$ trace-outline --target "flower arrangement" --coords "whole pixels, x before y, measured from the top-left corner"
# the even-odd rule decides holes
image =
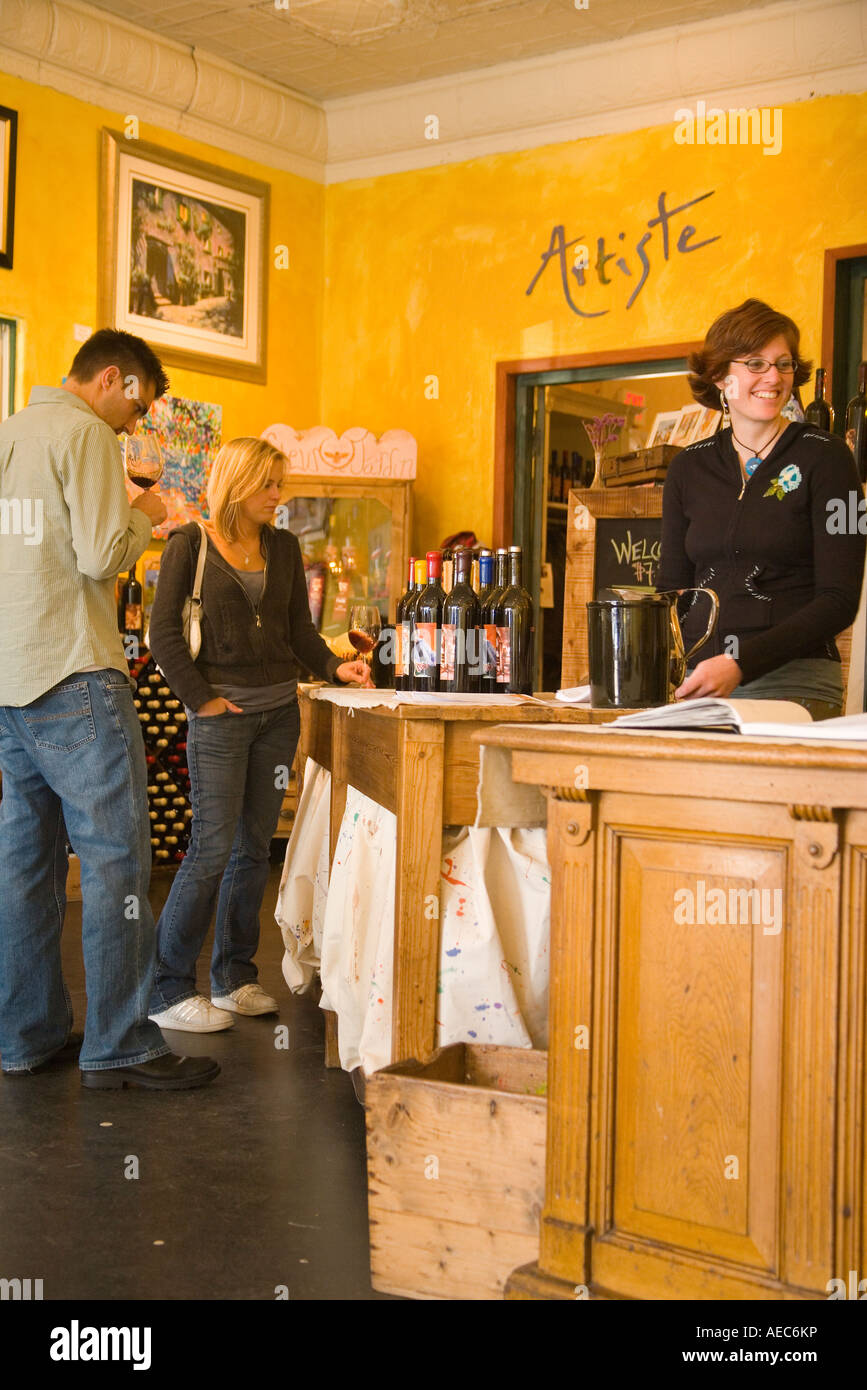
[[[595,463],[595,471],[590,490],[600,490],[603,486],[601,472],[603,451],[607,444],[617,439],[620,431],[626,422],[626,416],[619,416],[609,412],[600,417],[583,421],[583,425],[594,451]]]

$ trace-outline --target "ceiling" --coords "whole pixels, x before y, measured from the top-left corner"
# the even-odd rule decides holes
[[[95,7],[169,39],[204,50],[320,102],[521,59],[543,56],[656,29],[765,8],[772,0],[620,0],[588,0],[587,9],[577,8],[581,0],[90,0]]]

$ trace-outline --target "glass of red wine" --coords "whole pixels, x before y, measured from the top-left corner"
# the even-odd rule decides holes
[[[127,475],[134,484],[143,489],[148,489],[158,482],[164,472],[164,461],[158,438],[155,434],[149,433],[139,436],[126,436],[124,446],[124,465]]]
[[[354,604],[350,606],[348,639],[361,658],[370,669],[372,653],[380,633],[381,617],[378,606],[369,604]]]

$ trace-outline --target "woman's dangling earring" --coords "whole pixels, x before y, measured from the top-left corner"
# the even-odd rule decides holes
[[[725,393],[722,388],[720,391],[720,396],[723,418],[723,427],[726,427],[730,425],[730,411],[728,401]]]

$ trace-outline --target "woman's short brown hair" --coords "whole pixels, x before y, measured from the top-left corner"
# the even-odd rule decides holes
[[[728,373],[729,365],[733,359],[758,354],[774,337],[785,336],[792,356],[797,361],[792,390],[810,379],[813,362],[800,359],[800,332],[794,321],[762,301],[751,297],[737,307],[724,312],[711,325],[701,349],[688,357],[688,383],[695,399],[703,405],[718,410],[720,406],[720,382]]]

